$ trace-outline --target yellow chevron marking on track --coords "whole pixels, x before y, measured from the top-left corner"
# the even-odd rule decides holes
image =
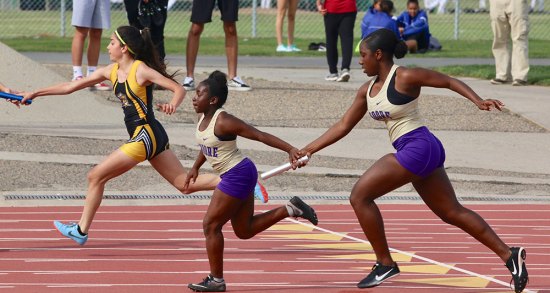
[[[340,255],[322,256],[327,258],[342,259],[352,259],[367,260],[371,260],[375,261],[376,259],[376,255],[374,254],[349,254],[345,255]],[[412,257],[410,256],[398,253],[392,253],[391,255],[395,262],[407,262],[411,261]],[[370,266],[369,271],[371,268]]]
[[[481,288],[485,288],[491,281],[477,277],[455,277],[453,278],[439,278],[417,279],[395,279],[396,282],[404,282],[424,284],[439,285],[443,286],[456,287]]]
[[[275,235],[263,235],[262,237],[280,238],[291,239],[298,239],[317,240],[338,241],[342,239],[343,237],[338,235],[328,234],[316,234],[310,233],[308,234],[297,234]]]
[[[294,231],[307,232],[312,231],[315,229],[314,228],[307,226],[299,224],[276,224],[266,230],[271,231]]]
[[[290,246],[301,247],[309,248],[326,249],[330,249],[351,250],[358,250],[363,251],[368,250],[372,250],[372,246],[370,244],[364,243],[327,243],[325,244],[312,244],[296,245],[292,245]]]

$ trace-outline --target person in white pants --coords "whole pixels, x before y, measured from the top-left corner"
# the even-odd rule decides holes
[[[544,0],[531,0],[530,8],[530,12],[541,13],[545,12],[544,11]]]
[[[446,7],[448,0],[424,0],[424,5],[425,9],[431,12],[433,12],[437,6],[437,14],[444,14],[446,11]]]
[[[529,69],[528,46],[529,23],[528,19],[529,5],[525,0],[490,0],[490,12],[491,24],[494,37],[493,41],[492,50],[495,60],[496,77],[490,81],[494,84],[504,84],[512,81],[512,85],[518,86],[527,85],[527,77]],[[512,50],[508,45],[510,38],[512,41]]]

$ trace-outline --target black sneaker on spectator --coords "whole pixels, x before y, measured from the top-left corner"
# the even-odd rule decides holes
[[[339,77],[338,73],[329,73],[325,78],[326,81],[337,81]]]
[[[490,80],[490,83],[496,85],[500,85],[509,83],[509,81],[500,79],[498,78],[494,78]]]
[[[243,81],[242,80],[240,77],[237,76],[228,81],[227,85],[229,90],[242,91],[250,91],[252,88]]]
[[[528,274],[525,263],[526,255],[525,249],[521,247],[510,247],[511,254],[510,258],[506,261],[506,266],[512,274],[512,278],[514,283],[514,289],[516,293],[522,292],[526,286],[528,282]]]
[[[213,276],[209,274],[202,282],[194,284],[188,284],[188,288],[196,292],[225,292],[226,290],[226,286],[225,281],[218,282],[214,280]]]
[[[195,83],[193,78],[191,77],[185,77],[185,78],[182,85],[186,91],[191,91],[195,90]]]
[[[385,266],[378,262],[373,266],[371,273],[357,284],[357,288],[369,288],[374,287],[380,285],[384,281],[390,278],[398,275],[400,272],[396,262],[393,266]]]
[[[348,82],[351,76],[349,70],[350,69],[342,69],[341,73],[337,80],[335,81],[340,82]]]

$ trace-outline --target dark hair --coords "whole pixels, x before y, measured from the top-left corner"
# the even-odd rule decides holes
[[[375,31],[363,39],[361,45],[365,45],[369,50],[373,52],[379,49],[383,52],[390,53],[398,59],[402,58],[406,55],[408,48],[404,41],[398,39],[394,32],[386,28],[382,28]]]
[[[394,12],[394,4],[392,1],[388,0],[382,0],[380,3],[380,11],[384,12],[390,15]]]
[[[408,0],[407,2],[407,6],[411,3],[415,3],[418,7],[419,5],[419,4],[418,0]]]
[[[149,28],[145,28],[141,31],[135,27],[131,26],[121,26],[116,29],[115,34],[123,46],[127,46],[130,54],[132,54],[135,59],[143,61],[147,65],[160,73],[164,76],[173,80],[175,75],[177,72],[171,75],[167,73],[165,63],[160,61],[159,55],[151,39],[151,34]]]
[[[228,94],[227,79],[226,74],[218,70],[216,70],[209,75],[207,79],[203,80],[200,84],[208,88],[208,91],[211,97],[218,97],[218,102],[217,106],[222,107],[225,103],[227,99]]]

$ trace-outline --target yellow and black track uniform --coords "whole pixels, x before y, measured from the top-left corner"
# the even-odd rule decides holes
[[[133,64],[125,82],[119,83],[117,73],[119,66],[115,63],[111,72],[110,79],[113,85],[115,95],[121,102],[125,117],[125,123],[130,139],[119,148],[130,157],[140,162],[146,160],[150,160],[163,151],[169,149],[169,140],[166,132],[160,123],[155,118],[153,110],[153,86],[142,86],[137,83],[136,76],[137,68],[143,61],[136,60]]]

